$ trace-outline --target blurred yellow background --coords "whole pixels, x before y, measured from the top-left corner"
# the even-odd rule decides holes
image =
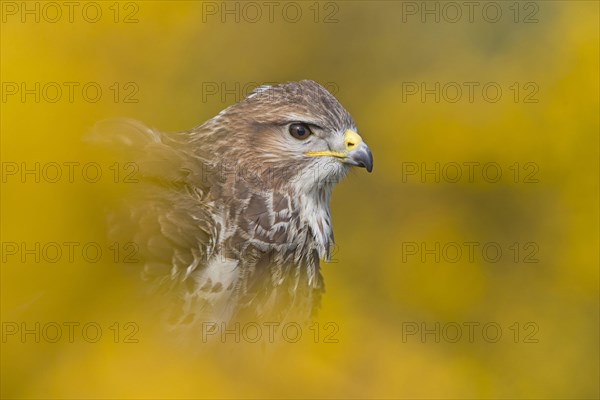
[[[593,1],[473,2],[472,7],[460,2],[225,2],[171,1],[46,3],[2,1],[1,50],[1,162],[2,318],[1,390],[2,398],[241,398],[599,398],[599,262],[598,258],[599,4]],[[157,325],[154,306],[146,301],[139,283],[123,274],[124,262],[114,263],[103,213],[129,186],[122,180],[127,168],[119,163],[117,184],[111,156],[99,156],[80,140],[95,122],[110,117],[132,117],[163,131],[187,130],[205,121],[261,83],[281,82],[311,78],[327,86],[354,118],[376,161],[372,175],[356,170],[335,190],[331,207],[337,247],[333,263],[322,265],[327,291],[317,324],[320,335],[315,344],[314,331],[304,330],[302,340],[259,349],[256,345],[210,347],[199,341],[197,354],[178,350],[175,340]],[[95,263],[80,252],[89,243],[100,246],[104,255]],[[95,184],[81,170],[89,163],[104,174]],[[323,339],[329,321],[336,330],[333,344]],[[71,261],[64,252],[70,242],[77,243]],[[52,344],[57,324],[63,335]],[[96,343],[94,329],[103,329]],[[57,169],[64,174],[53,183]],[[92,324],[85,335],[80,328]]]

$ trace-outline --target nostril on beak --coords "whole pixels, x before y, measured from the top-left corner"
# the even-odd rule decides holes
[[[361,137],[355,132],[351,130],[346,130],[344,134],[344,142],[346,149],[346,151],[351,151],[358,147],[362,141]]]

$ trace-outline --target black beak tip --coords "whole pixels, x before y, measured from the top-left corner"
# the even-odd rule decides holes
[[[348,159],[348,163],[352,165],[365,168],[370,174],[373,169],[373,157],[371,152],[369,148],[365,145],[360,148],[350,153]]]
[[[373,157],[371,152],[368,148],[367,150],[367,156],[365,160],[363,160],[362,165],[366,169],[368,173],[371,173],[373,169]]]

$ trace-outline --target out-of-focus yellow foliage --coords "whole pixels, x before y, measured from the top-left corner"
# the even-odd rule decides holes
[[[76,2],[71,23],[68,7],[59,2],[62,13],[54,23],[55,11],[47,2],[2,2],[1,38],[1,153],[3,173],[1,200],[2,398],[163,398],[202,397],[303,398],[307,397],[482,398],[598,398],[598,258],[599,8],[597,1],[496,2],[503,15],[497,23],[487,21],[495,10],[479,2],[471,23],[465,6],[457,23],[447,3],[429,2],[427,6],[440,11],[440,23],[423,11],[423,2],[295,2],[302,13],[299,23],[286,22],[295,15],[288,3],[277,3],[271,22],[263,2],[259,19],[246,3],[181,1],[99,2],[100,22],[93,21],[95,6]],[[312,79],[328,86],[353,116],[375,159],[374,173],[354,172],[335,190],[331,208],[337,245],[334,262],[322,266],[327,289],[316,331],[304,328],[300,342],[265,346],[248,343],[205,344],[199,339],[196,352],[182,351],[170,334],[159,329],[155,310],[123,263],[114,263],[103,214],[127,188],[124,165],[115,184],[111,156],[99,157],[80,138],[98,120],[126,115],[164,131],[186,130],[206,120],[259,83]],[[94,161],[104,174],[97,184],[82,179],[82,167]],[[89,262],[80,251],[85,244],[98,243],[104,252],[99,262]],[[72,263],[65,253],[54,263],[51,242],[65,251],[67,242],[78,242]],[[52,184],[52,162],[68,174],[67,162],[75,162],[73,184],[66,175]],[[39,162],[41,181],[36,184],[34,175],[11,174],[12,168],[33,168]],[[21,250],[40,244],[41,261]],[[439,163],[440,182],[433,173],[420,176],[424,168],[433,169]],[[39,9],[39,23],[20,8]],[[239,23],[221,7],[241,12]],[[62,328],[62,338],[50,344],[57,326]],[[491,261],[498,247],[503,251],[498,262]],[[97,342],[92,343],[98,326],[103,330]],[[457,164],[463,176],[453,183]],[[72,344],[67,325],[75,323]],[[473,179],[469,179],[467,165],[474,165]],[[99,86],[102,97],[92,101]],[[494,102],[497,86],[503,94]],[[499,166],[503,176],[493,181]],[[21,336],[23,327],[34,332]]]

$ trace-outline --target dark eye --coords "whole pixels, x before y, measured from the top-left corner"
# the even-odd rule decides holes
[[[296,123],[295,124],[291,124],[289,127],[289,132],[293,137],[297,139],[304,140],[308,138],[311,134],[312,133],[310,129],[306,124]]]

